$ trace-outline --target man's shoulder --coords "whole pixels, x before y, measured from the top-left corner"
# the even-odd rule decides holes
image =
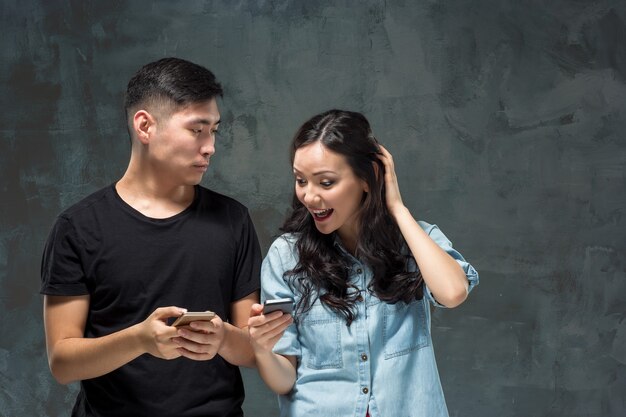
[[[70,219],[78,218],[87,213],[92,211],[101,209],[103,205],[107,204],[107,197],[111,194],[112,185],[109,185],[98,190],[90,194],[67,208],[60,213],[59,217],[69,220]]]
[[[232,197],[222,194],[210,189],[200,185],[198,186],[199,194],[199,201],[203,204],[208,204],[214,207],[216,206],[225,208],[230,211],[234,211],[247,214],[248,210],[246,206],[237,200]]]

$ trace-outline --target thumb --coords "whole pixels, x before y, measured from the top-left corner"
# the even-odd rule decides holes
[[[263,305],[256,303],[251,306],[251,311],[250,316],[258,316],[262,314],[263,310]]]
[[[164,307],[158,308],[154,311],[153,315],[155,318],[163,320],[172,317],[178,317],[182,315],[188,311],[186,309],[174,306]]]

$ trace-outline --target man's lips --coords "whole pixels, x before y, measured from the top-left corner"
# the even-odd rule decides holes
[[[199,169],[204,170],[206,171],[209,165],[208,161],[206,162],[198,163],[193,165],[194,167]]]

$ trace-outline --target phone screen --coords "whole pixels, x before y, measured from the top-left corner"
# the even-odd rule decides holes
[[[275,311],[279,310],[286,314],[293,314],[294,308],[294,300],[290,298],[283,298],[281,299],[277,299],[267,300],[264,304],[263,314],[268,314]]]

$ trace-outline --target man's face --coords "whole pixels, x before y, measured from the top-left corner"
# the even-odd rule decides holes
[[[195,185],[200,182],[209,165],[209,159],[215,152],[215,137],[220,121],[220,117],[216,100],[212,98],[210,101],[195,103],[158,117],[148,147],[149,163],[159,177],[178,185]]]

